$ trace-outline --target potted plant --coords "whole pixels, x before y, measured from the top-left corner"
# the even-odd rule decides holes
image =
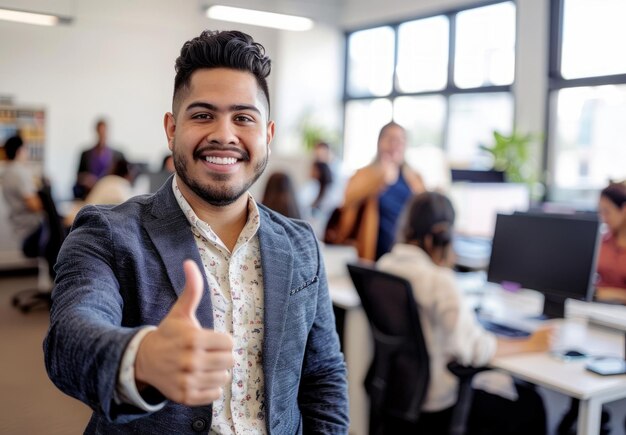
[[[533,172],[530,167],[529,163],[531,152],[531,147],[534,142],[539,139],[538,135],[530,133],[523,134],[515,130],[509,135],[503,134],[496,130],[493,131],[494,143],[490,146],[480,145],[481,149],[491,154],[493,158],[493,169],[505,172],[506,180],[511,182],[530,183],[536,182]]]

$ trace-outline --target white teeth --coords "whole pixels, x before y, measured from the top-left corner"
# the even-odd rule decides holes
[[[208,156],[204,158],[207,162],[220,165],[231,165],[237,163],[237,158],[219,157]]]

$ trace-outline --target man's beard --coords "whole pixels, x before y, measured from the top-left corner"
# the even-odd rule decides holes
[[[211,205],[221,207],[226,206],[231,204],[241,197],[258,179],[264,171],[268,163],[269,151],[266,147],[266,154],[263,159],[255,165],[253,177],[249,180],[240,188],[223,188],[217,187],[209,182],[205,185],[200,184],[197,180],[192,179],[187,172],[187,163],[184,157],[180,153],[174,152],[173,155],[176,173],[187,186],[198,196]],[[212,174],[212,178],[216,183],[229,181],[230,174]]]

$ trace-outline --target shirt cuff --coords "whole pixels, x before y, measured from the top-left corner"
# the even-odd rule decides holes
[[[142,340],[148,333],[157,329],[155,326],[146,326],[136,333],[129,343],[123,355],[120,367],[114,399],[119,404],[130,404],[148,412],[155,412],[161,409],[165,406],[166,400],[159,403],[149,403],[142,397],[137,389],[135,379],[134,366],[138,350]]]

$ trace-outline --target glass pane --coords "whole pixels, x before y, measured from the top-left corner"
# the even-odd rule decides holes
[[[446,190],[450,182],[450,172],[447,158],[443,150],[443,141],[446,113],[446,98],[437,94],[431,96],[409,97],[399,97],[394,100],[394,121],[407,128],[408,140],[405,158],[407,163],[415,170],[419,172],[427,189],[431,190],[438,189]]]
[[[479,149],[479,145],[491,145],[493,141],[493,129],[509,135],[513,125],[513,99],[511,93],[483,93],[481,94],[463,94],[450,96],[450,112],[448,136],[446,149],[449,157],[451,166],[456,167],[464,167],[489,169],[492,163],[489,155]]]
[[[626,73],[626,58],[623,47],[626,40],[626,27],[624,23],[626,16],[626,0],[565,0],[563,20],[562,75],[568,79],[584,77]]]
[[[454,78],[456,85],[461,88],[468,88],[492,85],[507,85],[513,83],[515,62],[515,39],[516,27],[515,6],[511,1],[488,6],[466,10],[457,14],[455,67]]]
[[[442,147],[443,143],[443,134],[446,112],[446,101],[443,96],[435,95],[434,96],[414,97],[399,97],[394,102],[394,121],[406,128],[409,136],[409,146],[433,146]]]
[[[376,154],[377,142],[378,135],[381,127],[391,121],[392,117],[392,103],[387,99],[378,99],[374,100],[365,100],[351,101],[346,104],[344,148],[344,167],[349,171],[353,171],[370,163],[374,158]]]
[[[348,71],[347,86],[348,94],[352,96],[382,96],[387,95],[392,91],[394,63],[394,52],[395,48],[394,33],[391,27],[382,27],[356,32],[350,35],[348,42]]]
[[[625,142],[626,128],[626,85],[605,85],[607,86],[573,88],[561,90],[557,94],[557,108],[556,131],[553,159],[553,170],[557,187],[568,188],[595,189],[604,187],[610,178],[617,179],[626,179],[626,146]]]
[[[444,89],[447,79],[449,32],[449,25],[447,17],[443,16],[436,17],[414,21],[402,24],[399,28],[398,45],[398,62],[396,71],[399,89],[403,92],[417,92]]]

